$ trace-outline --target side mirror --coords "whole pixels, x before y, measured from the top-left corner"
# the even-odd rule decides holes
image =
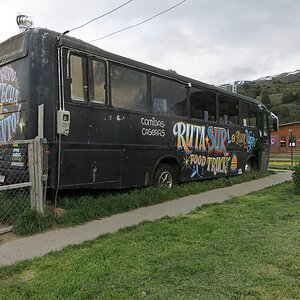
[[[273,131],[277,132],[279,129],[279,122],[278,118],[275,114],[271,113],[270,115],[273,121],[272,123],[272,127]]]
[[[273,131],[277,132],[278,130],[278,124],[276,119],[274,120],[273,121],[273,125],[272,123]]]

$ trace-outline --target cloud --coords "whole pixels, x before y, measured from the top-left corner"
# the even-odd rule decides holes
[[[300,44],[298,29],[300,24],[299,12],[300,2],[292,0],[226,0],[187,0],[183,5],[138,27],[104,39],[93,44],[109,51],[166,69],[173,69],[184,75],[215,84],[245,79],[254,79],[259,77],[293,70],[299,68],[300,58],[298,51]],[[36,26],[45,27],[61,32],[77,26],[122,4],[125,0],[98,1],[94,0],[78,1],[38,0],[16,1],[7,3],[3,12],[2,22],[5,26],[0,33],[0,41],[18,32],[15,22],[17,11],[34,16]],[[75,37],[88,41],[142,21],[163,10],[179,2],[179,0],[135,0],[118,11],[81,29],[70,33]]]

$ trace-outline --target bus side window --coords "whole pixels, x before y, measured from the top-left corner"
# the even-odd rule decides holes
[[[204,117],[205,115],[209,116],[207,118],[208,121],[215,121],[217,120],[216,115],[217,117],[216,106],[216,93],[205,91],[205,102],[204,113]]]
[[[87,72],[87,58],[83,56],[73,55],[71,55],[70,60],[70,66],[71,88],[71,98],[74,100],[84,102],[82,101],[87,101],[88,97],[88,93]]]
[[[241,112],[242,124],[240,125],[247,127],[256,127],[258,126],[258,122],[257,113],[258,115],[257,109],[257,105],[255,104],[244,102],[242,100],[241,105]]]
[[[187,112],[187,102],[186,85],[179,83],[175,81],[155,76],[151,76],[152,96],[152,110],[155,114],[155,112],[168,114],[173,115],[182,116],[186,116]]]
[[[203,120],[204,118],[204,105],[205,107],[204,91],[202,90],[191,87],[190,100],[190,106],[191,117],[196,119],[200,119]],[[206,116],[208,119],[208,112],[206,109]]]
[[[148,111],[147,84],[147,77],[146,73],[116,64],[111,64],[110,74],[111,78],[111,90],[112,104],[114,107],[146,112]]]
[[[249,103],[247,103],[242,101],[241,104],[241,114],[242,124],[240,125],[247,127],[250,125],[249,118]]]
[[[250,103],[249,106],[249,126],[252,127],[258,127],[258,114],[257,105],[255,104]]]
[[[90,101],[95,103],[104,104],[105,104],[106,95],[105,91],[106,83],[105,85],[106,79],[106,66],[104,62],[95,60],[92,60],[92,78],[90,86]]]
[[[190,108],[192,118],[199,119],[207,121],[215,121],[216,119],[216,94],[212,92],[192,87],[191,89],[190,100],[191,110]]]
[[[227,123],[235,125],[239,125],[239,101],[236,99],[230,96],[220,94],[219,97],[219,121],[224,123],[225,124]]]
[[[168,110],[167,105],[167,99],[155,98],[153,98],[152,101],[152,109],[153,113],[161,113],[166,114]]]

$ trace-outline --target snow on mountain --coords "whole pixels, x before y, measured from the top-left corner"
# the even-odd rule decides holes
[[[293,75],[300,74],[300,69],[296,70],[292,72],[285,72],[280,74],[269,76],[262,77],[254,81],[266,81],[271,80],[277,78],[277,79],[280,78],[287,77]]]
[[[288,77],[291,76],[299,74],[300,76],[300,69],[297,69],[297,70],[290,72],[285,72],[280,74],[274,75],[265,76],[258,79],[252,81],[246,80],[238,80],[228,84],[224,84],[220,85],[220,87],[231,86],[235,86],[242,85],[246,83],[256,82],[263,81],[270,81],[274,79],[283,79]]]

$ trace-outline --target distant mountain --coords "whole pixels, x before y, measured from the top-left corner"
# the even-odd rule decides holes
[[[300,69],[290,72],[286,72],[276,75],[263,77],[253,81],[236,81],[230,85],[235,85],[238,93],[260,100],[263,103],[273,112],[278,115],[281,124],[296,121],[300,121]]]
[[[259,81],[263,82],[265,81],[276,80],[280,80],[284,82],[296,81],[300,81],[300,69],[297,70],[292,72],[286,72],[276,75],[263,77],[256,80],[256,82]]]

